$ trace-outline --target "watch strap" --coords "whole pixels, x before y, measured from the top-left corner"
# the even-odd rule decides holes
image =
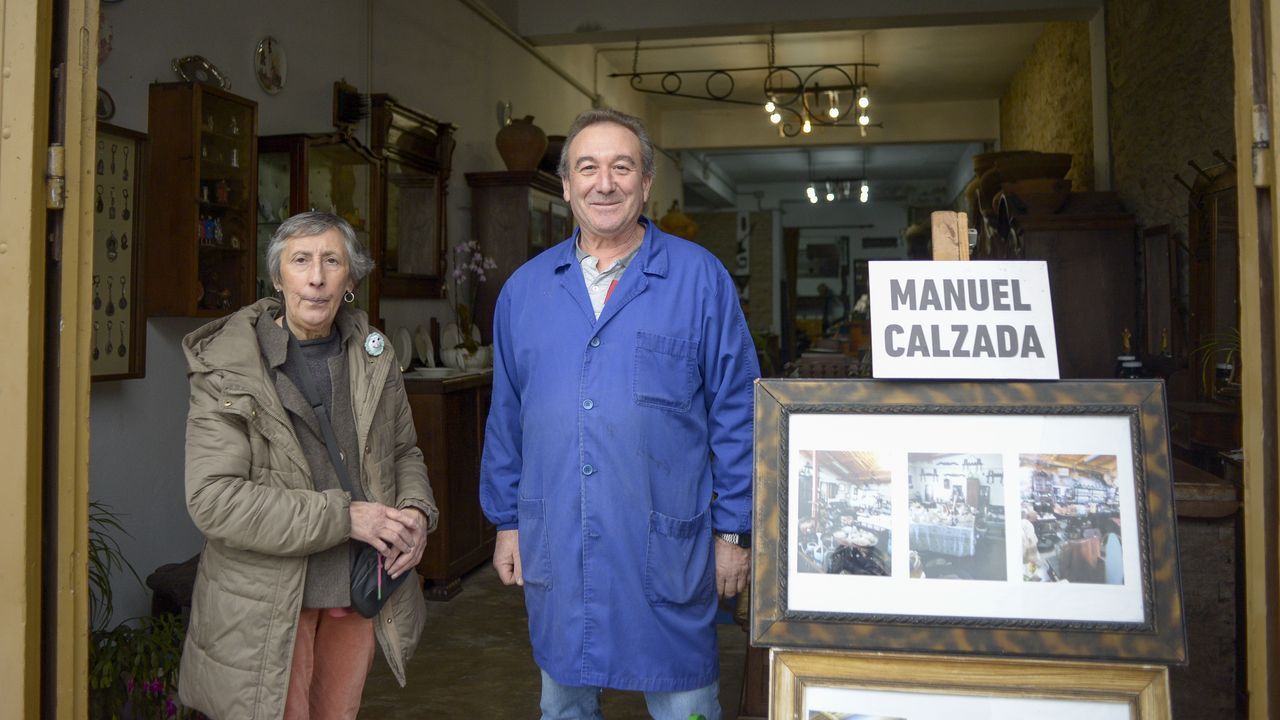
[[[748,533],[727,533],[718,531],[714,533],[716,538],[739,547],[746,548],[750,548],[751,535]]]

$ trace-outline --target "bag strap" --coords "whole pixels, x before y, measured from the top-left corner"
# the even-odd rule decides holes
[[[348,470],[338,448],[338,443],[328,416],[328,412],[322,400],[314,379],[308,367],[300,367],[297,373],[303,393],[316,416],[322,431],[322,436],[342,489],[348,493],[352,493],[352,485]],[[288,326],[287,320],[282,317],[282,324],[288,335],[288,350],[298,362],[304,360],[300,345]]]

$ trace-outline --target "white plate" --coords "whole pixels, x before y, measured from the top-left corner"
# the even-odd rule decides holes
[[[434,367],[434,349],[429,335],[422,325],[418,325],[415,330],[413,340],[417,358],[425,367]]]
[[[400,328],[395,335],[394,347],[399,365],[399,369],[403,372],[409,368],[412,362],[413,341],[409,332],[406,328]]]

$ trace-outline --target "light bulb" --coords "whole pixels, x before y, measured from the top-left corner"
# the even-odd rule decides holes
[[[870,104],[870,100],[868,96],[866,86],[860,88],[858,94],[858,107],[864,109],[868,108]]]
[[[815,195],[811,195],[809,196],[809,200],[811,204],[815,204],[818,202],[818,198],[815,193]]]
[[[802,131],[807,134],[812,132],[812,126],[810,121],[807,117],[803,123],[802,127]]]
[[[867,126],[870,122],[870,117],[864,113],[859,115],[858,120],[859,125],[863,126]]]
[[[826,197],[827,202],[833,202],[835,199],[835,194],[832,192],[827,192]]]
[[[772,123],[776,125],[781,122],[782,117],[780,113],[774,111],[769,118]]]
[[[775,111],[776,107],[775,102],[771,99],[765,103],[764,108],[766,112],[771,113]]]
[[[840,112],[839,108],[835,106],[831,106],[828,111],[829,116],[834,120],[839,118]]]

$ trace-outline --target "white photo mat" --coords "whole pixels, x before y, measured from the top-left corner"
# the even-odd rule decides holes
[[[790,414],[788,436],[788,509],[786,546],[787,556],[787,611],[913,618],[995,618],[1018,623],[1100,623],[1141,624],[1148,619],[1149,608],[1144,607],[1134,460],[1129,417],[1121,415],[1072,415],[856,414]],[[1007,574],[1004,581],[909,577],[908,455],[912,453],[964,453],[1003,456],[1003,502],[1005,509],[1021,509],[1024,479],[1031,471],[1021,465],[1020,456],[1031,454],[1113,455],[1115,459],[1123,565],[1122,585],[1057,582],[1031,582],[1023,579],[1020,513],[1007,511],[1004,525]],[[798,571],[800,472],[807,452],[824,451],[873,451],[891,471],[892,532],[891,575],[884,577],[803,572]]]
[[[918,718],[946,718],[950,720],[1024,720],[1029,717],[1038,720],[1132,720],[1133,712],[1130,703],[1122,701],[997,696],[974,694],[959,694],[913,690],[879,690],[809,685],[804,688],[802,719],[807,720],[914,720]]]

